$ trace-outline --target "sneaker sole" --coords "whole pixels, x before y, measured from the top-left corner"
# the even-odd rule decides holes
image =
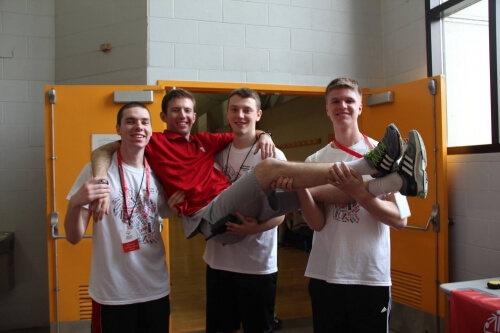
[[[408,169],[407,165],[414,165],[415,169],[413,170],[414,174],[414,178],[417,185],[416,197],[421,198],[426,198],[428,190],[428,181],[427,174],[425,170],[427,163],[427,159],[425,145],[423,144],[423,140],[419,132],[415,130],[411,130],[409,133],[409,142],[415,142],[414,146],[416,150],[415,155],[415,161],[407,160],[406,159],[410,158],[408,155],[404,154],[403,159],[401,163],[401,167],[405,170],[406,173],[411,174]]]

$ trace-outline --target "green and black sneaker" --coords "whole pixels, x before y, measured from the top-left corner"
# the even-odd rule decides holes
[[[371,176],[376,178],[381,177],[396,171],[398,166],[397,162],[401,157],[403,153],[403,141],[397,128],[393,123],[387,126],[385,134],[375,148],[364,154],[364,158],[371,167],[378,170],[378,173]]]

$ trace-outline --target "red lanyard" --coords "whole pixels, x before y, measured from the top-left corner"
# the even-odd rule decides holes
[[[352,150],[349,148],[344,146],[339,143],[334,139],[333,140],[333,141],[336,147],[340,149],[349,154],[358,158],[362,158],[363,156],[363,155],[357,152]],[[367,136],[363,134],[362,134],[364,139],[369,143],[369,146],[373,146],[369,141]]]
[[[132,216],[133,212],[137,204],[137,200],[141,191],[142,185],[144,178],[144,174],[146,174],[146,183],[147,197],[151,196],[150,195],[150,173],[148,164],[146,159],[144,156],[144,166],[143,175],[141,181],[134,204],[129,214],[127,202],[128,192],[128,188],[124,174],[122,159],[121,152],[119,148],[117,151],[117,157],[120,174],[120,178],[123,195],[124,215],[125,213],[126,221],[130,227],[130,223]]]

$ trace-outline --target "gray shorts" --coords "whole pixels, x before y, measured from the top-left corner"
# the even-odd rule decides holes
[[[223,191],[211,202],[206,206],[190,216],[183,216],[183,224],[186,237],[190,238],[201,232],[207,237],[211,235],[211,225],[230,214],[238,212],[245,216],[254,217],[259,221],[263,221],[295,211],[301,207],[296,192],[287,192],[280,190],[275,190],[267,197],[259,184],[252,169],[243,177]],[[229,244],[237,242],[246,237],[239,235],[232,235],[224,233],[211,238],[219,243]]]

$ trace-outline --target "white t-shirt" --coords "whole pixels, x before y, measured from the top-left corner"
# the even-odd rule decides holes
[[[391,286],[390,263],[390,227],[378,221],[362,207],[356,203],[347,204],[325,204],[325,212],[326,224],[320,232],[314,232],[312,247],[307,266],[305,276],[325,281],[329,283],[358,285],[381,286]],[[332,148],[330,144],[307,158],[305,162],[329,162],[349,161],[358,159],[340,149]],[[377,144],[373,139],[367,138],[348,148],[363,155],[367,151]],[[397,193],[396,195],[401,196],[401,202],[407,205],[406,198]],[[370,175],[365,178],[370,179]]]
[[[117,305],[139,303],[159,299],[169,294],[170,290],[169,276],[165,260],[165,250],[159,227],[159,206],[162,212],[169,212],[162,196],[163,190],[151,172],[150,179],[150,193],[148,198],[146,187],[148,178],[143,169],[136,169],[123,163],[123,171],[128,189],[128,214],[124,214],[123,195],[119,174],[117,159],[115,152],[107,175],[111,189],[109,215],[105,215],[102,221],[93,223],[91,273],[90,271],[89,294],[97,303],[109,305]],[[119,231],[129,229],[125,215],[129,215],[132,210],[130,222],[131,227],[137,230],[140,249],[124,253]],[[79,190],[83,183],[92,178],[90,162],[84,167],[67,196],[68,200]],[[140,194],[136,193],[140,186]]]
[[[211,268],[221,270],[239,273],[264,275],[277,272],[277,245],[278,240],[277,231],[277,227],[271,229],[255,235],[247,235],[242,241],[232,244],[224,245],[212,240],[207,241],[206,248],[203,257],[205,261]],[[236,149],[234,146],[230,145],[217,154],[217,162],[229,179],[232,180],[240,178],[262,161],[260,154],[253,154],[254,147],[243,149]],[[287,160],[282,151],[276,149],[276,158],[280,160]],[[239,173],[239,177],[235,176]],[[242,206],[246,203],[242,202]]]

